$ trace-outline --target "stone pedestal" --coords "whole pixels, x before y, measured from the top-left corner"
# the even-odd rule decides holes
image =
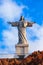
[[[18,44],[14,47],[16,47],[16,52],[19,57],[20,58],[24,58],[25,55],[28,54],[28,44]]]

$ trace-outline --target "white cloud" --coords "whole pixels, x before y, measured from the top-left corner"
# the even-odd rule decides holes
[[[34,32],[32,34],[32,31],[30,36],[35,36],[39,39],[37,39],[33,41],[34,40],[29,40],[30,46],[30,52],[32,52],[38,50],[43,50],[43,25],[41,26],[37,24],[36,24],[30,29]]]
[[[3,42],[5,45],[5,46],[9,47],[6,49],[10,49],[7,51],[10,53],[15,53],[15,44],[19,43],[18,42],[18,32],[16,28],[10,28],[9,30],[5,30],[2,32],[3,38]]]
[[[7,21],[14,21],[14,19],[19,18],[23,12],[23,9],[26,7],[23,5],[19,6],[16,2],[12,2],[12,0],[3,0],[5,1],[2,0],[2,5],[0,5],[0,17],[4,18],[6,22]]]

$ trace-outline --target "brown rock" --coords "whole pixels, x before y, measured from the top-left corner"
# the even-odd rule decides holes
[[[34,52],[22,60],[21,61],[14,58],[12,59],[7,59],[3,58],[5,59],[0,59],[0,65],[43,65],[43,51],[36,51]]]

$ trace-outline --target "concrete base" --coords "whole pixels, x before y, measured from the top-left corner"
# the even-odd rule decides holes
[[[23,57],[26,55],[17,55],[19,56],[19,60],[20,58],[21,60],[25,58]]]
[[[14,47],[16,47],[16,52],[19,57],[20,58],[24,58],[24,56],[28,54],[28,44],[18,44]]]

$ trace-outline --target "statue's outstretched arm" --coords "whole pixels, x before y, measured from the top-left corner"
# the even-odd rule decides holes
[[[32,27],[32,25],[36,22],[27,22],[27,27]]]
[[[8,24],[11,24],[13,26],[18,26],[18,22],[8,22]]]

